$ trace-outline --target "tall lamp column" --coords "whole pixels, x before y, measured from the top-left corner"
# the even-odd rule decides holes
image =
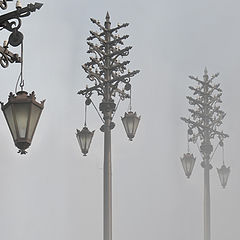
[[[219,88],[220,84],[214,84],[213,80],[220,74],[216,74],[211,77],[208,76],[207,69],[204,70],[203,80],[199,80],[197,77],[189,76],[189,77],[197,82],[197,87],[189,87],[193,92],[196,97],[195,98],[188,96],[187,98],[190,105],[194,107],[188,111],[190,112],[190,118],[181,118],[188,126],[188,147],[190,142],[196,143],[202,158],[201,166],[204,168],[204,240],[211,240],[210,217],[210,170],[212,169],[211,160],[218,146],[223,147],[223,141],[228,135],[219,130],[219,129],[226,114],[221,110],[219,104],[222,103],[220,98],[222,94],[222,90]],[[193,169],[195,158],[190,152],[189,147],[188,148],[188,153],[184,154],[181,159],[186,176],[189,178]],[[225,187],[231,169],[226,167],[223,160],[223,165],[221,169],[218,169],[219,178],[223,187]],[[216,149],[213,148],[214,140],[217,138]],[[198,141],[200,142],[200,146],[198,145]]]
[[[102,112],[102,116],[98,113],[103,123],[101,130],[104,134],[104,173],[103,182],[104,196],[103,203],[104,201],[103,234],[103,240],[112,240],[112,178],[111,155],[111,131],[115,125],[112,121],[113,118],[118,106],[114,101],[114,97],[119,96],[119,102],[132,96],[125,92],[131,90],[130,78],[139,72],[139,70],[131,71],[127,71],[126,67],[131,61],[126,61],[120,62],[118,58],[129,55],[129,50],[133,47],[124,47],[120,49],[119,45],[123,45],[123,40],[129,37],[127,35],[121,36],[114,34],[122,28],[128,26],[128,23],[118,24],[117,27],[111,28],[110,16],[107,12],[105,24],[101,25],[99,21],[91,18],[92,22],[97,25],[101,32],[101,33],[90,31],[91,35],[88,39],[87,38],[89,47],[88,53],[92,53],[95,55],[89,59],[92,61],[85,63],[82,67],[88,75],[87,78],[94,83],[94,87],[86,87],[86,89],[80,91],[77,93],[86,96],[86,105],[93,104],[96,110],[98,111],[93,102],[91,97],[94,92],[103,97],[98,109]],[[131,136],[131,141],[134,136],[141,117],[138,117],[130,111],[131,112],[125,113],[125,118],[122,118],[128,136]],[[86,155],[88,149],[83,149],[82,146],[88,146],[89,149],[94,132],[86,131],[86,122],[83,131],[77,130],[77,136],[82,152]],[[83,144],[83,140],[90,144]],[[98,44],[89,41],[98,41]],[[129,124],[126,128],[125,124]],[[87,132],[87,135],[83,133]]]

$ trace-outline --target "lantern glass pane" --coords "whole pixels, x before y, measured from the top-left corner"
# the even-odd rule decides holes
[[[133,130],[132,134],[133,132],[133,136],[135,136],[136,131],[140,120],[140,117],[137,117],[135,113],[134,119]]]
[[[42,109],[39,107],[33,104],[32,105],[31,114],[29,124],[28,133],[27,138],[31,140],[33,136],[39,119],[41,114]]]
[[[125,115],[124,119],[123,117],[122,120],[123,124],[126,132],[128,137],[130,134],[129,124],[128,117]]]
[[[131,135],[133,134],[134,130],[134,118],[132,117],[128,117],[127,120],[128,133]]]
[[[16,120],[17,125],[18,129],[19,136],[20,138],[24,138],[26,137],[26,133],[28,121],[30,109],[30,103],[23,103],[19,104],[14,104],[14,108]]]
[[[84,153],[87,153],[89,149],[93,134],[89,131],[87,132],[86,130],[85,134],[82,134],[80,138],[82,149]]]
[[[14,121],[12,110],[12,106],[10,104],[4,111],[6,119],[12,135],[14,140],[18,139],[17,138],[17,135],[15,126]]]
[[[92,137],[91,133],[90,131],[87,135],[86,133],[85,140],[85,146],[84,146],[87,151],[89,149]]]

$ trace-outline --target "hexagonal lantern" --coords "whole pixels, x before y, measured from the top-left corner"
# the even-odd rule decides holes
[[[33,136],[35,131],[42,111],[44,107],[44,100],[39,103],[36,100],[35,93],[33,92],[28,95],[28,93],[24,91],[20,91],[15,94],[11,93],[9,95],[8,102],[5,104],[1,103],[1,107],[12,135],[15,144],[18,149],[20,154],[27,154],[26,150],[31,144]]]
[[[189,153],[184,154],[182,158],[180,158],[182,163],[185,174],[187,177],[188,178],[189,178],[192,172],[196,159],[193,155],[194,154],[192,154],[188,152]]]
[[[140,119],[140,115],[138,118],[136,112],[134,113],[131,111],[130,110],[127,114],[126,111],[124,117],[121,117],[121,119],[123,123],[126,133],[130,141],[134,138]]]
[[[223,188],[225,188],[227,184],[228,179],[230,172],[230,167],[226,167],[224,163],[220,169],[217,168],[217,170],[221,184]]]
[[[83,154],[83,156],[87,156],[85,155],[87,154],[93,137],[94,133],[94,131],[91,132],[85,125],[81,131],[77,129],[77,131],[76,136],[81,150]]]

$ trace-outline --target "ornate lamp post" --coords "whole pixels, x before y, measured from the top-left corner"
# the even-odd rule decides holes
[[[210,170],[212,169],[211,160],[218,146],[223,147],[223,141],[228,135],[219,130],[219,129],[226,114],[220,109],[219,103],[222,102],[220,98],[222,94],[222,90],[219,88],[220,84],[214,84],[213,80],[220,74],[216,74],[211,77],[208,76],[207,69],[204,70],[203,80],[200,80],[196,77],[190,76],[190,78],[196,81],[198,85],[197,87],[189,87],[193,92],[196,97],[187,97],[189,104],[194,107],[188,111],[190,112],[190,118],[181,118],[188,126],[188,142],[197,143],[202,159],[201,165],[204,169],[204,240],[210,240],[210,176]],[[195,159],[192,154],[189,153],[189,147],[187,152],[181,160],[187,177],[190,177],[194,165]],[[218,169],[218,173],[223,187],[225,188],[230,170],[224,164],[221,169]],[[219,139],[215,150],[213,149],[214,139]],[[200,141],[200,146],[199,148],[198,141]]]
[[[117,58],[129,55],[129,50],[133,47],[125,47],[120,49],[118,45],[123,45],[123,40],[129,37],[125,35],[121,37],[115,34],[121,28],[128,26],[127,23],[111,28],[110,16],[107,12],[105,24],[101,26],[100,22],[92,18],[90,20],[100,28],[101,32],[99,33],[91,31],[90,30],[91,36],[87,39],[89,47],[88,53],[92,53],[95,55],[89,59],[92,60],[82,66],[85,71],[88,75],[87,78],[95,84],[93,86],[80,91],[77,93],[86,96],[86,105],[93,104],[91,97],[94,92],[103,97],[98,109],[102,112],[103,117],[99,114],[104,124],[101,129],[104,133],[104,202],[104,219],[103,240],[112,240],[112,190],[111,157],[111,131],[115,125],[112,120],[117,107],[114,101],[114,96],[118,93],[121,100],[131,97],[124,92],[131,90],[130,78],[139,72],[139,70],[133,71],[126,71],[126,65],[129,64],[129,61],[120,62]],[[130,141],[134,137],[140,118],[137,117],[135,113],[130,112],[122,119]],[[80,146],[83,153],[86,154],[91,141],[90,138],[94,133],[83,129],[81,132],[77,130],[77,138],[80,139],[82,134],[84,140],[81,142],[87,142],[86,146],[80,142]],[[101,45],[91,42],[92,40],[97,40]],[[122,83],[123,89],[119,88]],[[95,109],[97,109],[94,104]]]

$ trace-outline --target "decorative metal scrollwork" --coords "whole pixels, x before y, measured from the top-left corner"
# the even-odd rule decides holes
[[[13,17],[15,18],[6,21],[1,25],[6,29],[11,32],[15,31],[17,28],[17,30],[21,27],[22,23],[20,18],[18,17]]]
[[[7,8],[7,1],[5,0],[1,0],[0,3],[0,5],[1,9],[6,10]]]
[[[9,60],[7,56],[8,55],[6,55],[2,53],[0,53],[2,56],[0,58],[0,63],[3,68],[7,68],[9,65]]]
[[[17,62],[15,63],[19,63],[21,62],[21,58],[17,55],[19,54],[14,54],[7,50],[7,48],[0,47],[0,64],[3,68],[7,68],[9,66],[9,62],[12,63]]]
[[[35,12],[35,11],[40,9],[43,5],[42,3],[37,3],[33,4],[29,4],[25,7],[16,6],[17,10],[4,14],[0,16],[0,30],[6,29],[7,30],[11,32],[10,36],[9,37],[7,45],[3,47],[0,46],[0,65],[4,68],[5,68],[9,66],[9,62],[12,63],[14,62],[19,63],[21,62],[21,58],[17,54],[13,54],[13,53],[7,50],[8,45],[15,47],[19,46],[23,41],[23,35],[19,30],[22,24],[21,19],[21,18],[29,16],[31,12]],[[7,1],[9,0],[0,0],[0,8],[4,10],[7,8]]]

